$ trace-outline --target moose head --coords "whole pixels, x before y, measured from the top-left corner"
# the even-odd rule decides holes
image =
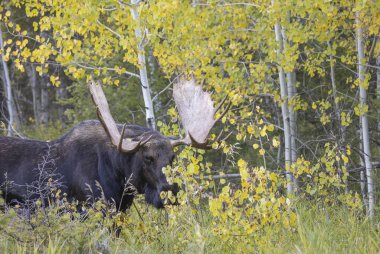
[[[210,94],[202,90],[202,86],[197,86],[194,79],[180,79],[175,84],[173,90],[173,96],[180,116],[182,121],[182,125],[185,133],[184,137],[175,138],[165,136],[158,132],[150,129],[144,128],[137,134],[135,128],[125,124],[122,126],[117,124],[111,115],[109,107],[101,85],[93,80],[89,85],[90,91],[94,102],[97,108],[98,117],[104,128],[114,148],[125,158],[131,158],[128,162],[121,164],[124,178],[130,176],[132,170],[137,183],[139,192],[145,194],[146,201],[158,208],[163,207],[163,201],[160,197],[161,191],[172,191],[175,195],[178,191],[178,186],[174,185],[169,185],[162,170],[166,166],[171,164],[174,158],[173,147],[180,145],[190,145],[197,148],[205,149],[209,148],[207,140],[210,131],[217,121],[226,114],[230,106],[229,102],[224,111],[217,119],[214,118],[216,114],[222,107],[225,102],[226,98],[221,102],[217,108],[214,108]]]

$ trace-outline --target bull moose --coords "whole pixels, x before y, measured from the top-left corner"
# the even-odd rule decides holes
[[[196,86],[194,79],[189,80],[181,79],[174,85],[173,95],[186,135],[182,138],[176,138],[164,136],[160,132],[136,125],[126,125],[116,124],[110,112],[107,101],[100,84],[91,81],[89,86],[92,97],[97,109],[99,120],[89,120],[79,123],[59,139],[48,142],[8,137],[0,137],[0,189],[7,203],[14,201],[23,202],[30,191],[33,183],[38,182],[41,177],[39,169],[47,163],[53,164],[54,176],[61,182],[60,189],[71,199],[86,201],[91,197],[97,199],[103,197],[110,202],[114,202],[120,210],[125,210],[130,206],[136,193],[145,194],[146,201],[158,208],[162,208],[164,203],[160,196],[161,191],[171,191],[175,194],[178,190],[178,186],[169,184],[161,169],[172,163],[174,156],[173,147],[179,145],[191,145],[198,148],[206,148],[208,134],[218,119],[226,113],[230,104],[226,105],[226,109],[216,121],[213,117],[221,107],[225,100],[215,109],[209,93],[203,91],[201,86]]]

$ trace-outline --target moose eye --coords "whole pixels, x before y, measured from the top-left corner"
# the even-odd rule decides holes
[[[145,156],[144,159],[145,163],[149,164],[153,163],[154,159],[152,156]]]

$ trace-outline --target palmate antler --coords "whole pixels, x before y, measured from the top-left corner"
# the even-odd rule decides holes
[[[89,87],[92,97],[93,101],[97,107],[97,111],[98,117],[110,138],[113,145],[117,147],[120,152],[131,153],[135,151],[140,147],[149,141],[149,138],[144,140],[137,141],[133,141],[129,139],[123,139],[125,129],[126,125],[123,126],[122,133],[120,134],[115,121],[112,116],[110,112],[109,106],[103,91],[102,87],[98,82],[98,84],[93,80],[90,81]]]
[[[227,97],[219,104],[217,108],[214,108],[210,94],[202,90],[202,86],[197,86],[194,78],[189,80],[181,79],[174,85],[173,92],[173,96],[180,116],[182,121],[182,125],[185,131],[185,138],[171,141],[172,146],[183,145],[191,145],[198,148],[208,148],[207,143],[207,138],[210,131],[217,121],[221,119],[228,111],[231,103],[228,103],[224,112],[216,119],[213,119],[215,115],[225,102]]]

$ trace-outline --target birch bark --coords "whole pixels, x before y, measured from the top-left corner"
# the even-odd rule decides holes
[[[376,67],[377,65],[376,74],[376,89],[377,87],[376,95],[378,100],[380,100],[380,52],[378,52],[376,58]],[[380,140],[380,121],[379,119],[379,121],[377,126],[378,136],[378,140]],[[380,44],[380,35],[377,39],[376,43],[379,44]],[[378,110],[378,114],[379,118],[380,119],[380,107]],[[380,143],[378,146],[379,155],[380,157]]]
[[[367,113],[363,113],[360,117],[361,119],[362,133],[363,153],[366,171],[367,184],[368,202],[368,207],[369,217],[372,218],[374,217],[375,202],[374,197],[374,184],[372,174],[372,168],[370,147],[369,136],[368,118]],[[364,86],[365,78],[365,60],[363,40],[361,19],[360,18],[360,11],[357,11],[356,14],[357,36],[356,41],[357,39],[358,65],[358,74],[360,85],[359,84],[360,101],[360,105],[363,109],[367,102],[367,91]]]
[[[297,158],[296,135],[297,137],[296,118],[296,114],[292,105],[292,103],[287,103],[289,115],[290,142],[290,157],[289,161],[290,161],[289,166],[296,162]],[[294,70],[286,73],[287,89],[286,87],[287,92],[288,100],[293,100],[296,94],[296,74]],[[282,31],[283,49],[285,50],[287,45],[292,46],[292,42],[287,40],[286,34],[284,29],[282,27]],[[298,181],[292,176],[295,192],[298,187]],[[288,14],[288,18],[290,21],[290,14]]]
[[[4,53],[3,55],[4,49],[3,37],[2,33],[1,24],[0,22],[0,46],[1,52],[2,52],[0,56],[3,69],[4,77],[4,84],[6,96],[6,101],[8,113],[8,126],[7,135],[9,136],[13,136],[14,134],[14,115],[13,104],[14,106],[13,100],[11,83],[7,64],[4,58]]]
[[[137,47],[138,49],[138,60],[141,84],[145,107],[146,117],[147,126],[154,130],[156,129],[155,122],[155,118],[153,105],[151,96],[147,70],[146,66],[145,51],[143,34],[142,34],[139,15],[137,8],[140,0],[131,0],[131,10],[132,16],[137,25],[135,31],[135,35],[137,39],[138,43]]]
[[[288,103],[288,90],[286,82],[285,74],[284,70],[281,65],[281,61],[280,57],[282,52],[284,48],[283,44],[283,40],[281,32],[281,27],[278,21],[275,26],[275,30],[276,40],[279,44],[279,48],[277,52],[279,77],[281,97],[282,102],[281,103],[281,108],[284,128],[285,158],[285,166],[287,182],[287,193],[292,195],[293,191],[293,176],[289,171],[291,160],[291,142],[290,123]]]

